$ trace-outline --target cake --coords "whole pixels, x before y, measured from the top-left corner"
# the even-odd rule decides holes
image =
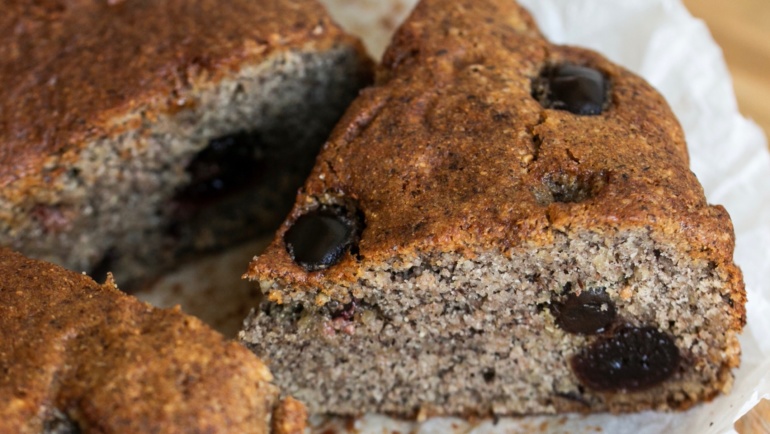
[[[307,176],[319,147],[359,89],[371,79],[371,64],[358,41],[342,32],[314,0],[239,0],[224,2],[212,0],[80,0],[45,2],[5,2],[0,20],[0,244],[102,279],[114,270],[123,289],[154,278],[159,272],[203,252],[213,251],[275,230],[290,209],[296,190]]]
[[[270,371],[260,360],[236,342],[228,341],[195,318],[184,315],[177,309],[156,309],[118,290],[111,279],[100,285],[88,277],[45,262],[30,259],[6,249],[0,249],[0,331],[0,430],[4,433],[119,433],[178,432],[201,433],[233,432],[246,433],[304,433],[305,408],[289,397],[280,402],[278,388],[272,384]]]
[[[529,14],[512,0],[423,0],[395,35],[378,70],[376,82],[353,102],[324,146],[291,211],[266,251],[252,261],[244,277],[258,283],[267,300],[253,310],[238,337],[269,365],[281,389],[303,401],[311,412],[351,415],[373,412],[405,416],[456,415],[504,415],[565,412],[627,412],[645,410],[681,410],[729,391],[740,354],[738,336],[745,323],[745,293],[741,272],[733,262],[734,232],[725,208],[708,204],[698,180],[690,170],[684,134],[663,97],[641,78],[587,49],[551,44],[543,38]]]

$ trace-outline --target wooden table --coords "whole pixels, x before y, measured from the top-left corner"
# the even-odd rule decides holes
[[[725,58],[734,80],[734,86],[741,111],[744,115],[756,121],[763,129],[766,135],[770,137],[770,0],[684,0],[685,4],[695,16],[703,19],[709,27],[715,39],[723,49]],[[734,425],[740,434],[770,433],[770,401],[764,400]]]
[[[770,135],[770,0],[684,0],[685,4],[695,16],[704,20],[710,29],[715,39],[723,49],[725,58],[734,80],[734,86],[741,111],[746,116],[756,121],[764,130],[766,135]]]

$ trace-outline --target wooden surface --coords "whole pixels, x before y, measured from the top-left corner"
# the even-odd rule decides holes
[[[770,400],[763,400],[750,412],[736,422],[735,429],[742,434],[760,434],[770,433]]]
[[[683,0],[693,15],[704,20],[709,27],[716,41],[723,49],[725,58],[734,80],[734,86],[741,111],[744,115],[756,121],[763,129],[766,135],[770,135],[770,0]],[[770,401],[764,400],[734,425],[740,434],[770,433]]]
[[[741,111],[746,116],[756,121],[764,130],[766,135],[770,135],[770,0],[683,0],[693,15],[705,21],[715,39],[722,48],[729,68],[734,80],[734,86]]]

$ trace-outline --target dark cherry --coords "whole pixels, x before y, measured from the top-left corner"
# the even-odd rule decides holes
[[[211,140],[208,146],[198,153],[188,165],[186,169],[192,179],[184,188],[177,192],[176,199],[180,201],[203,201],[220,198],[249,185],[259,178],[264,169],[264,162],[259,152],[262,145],[259,136],[255,133],[240,132],[235,134],[226,136]]]
[[[584,290],[578,295],[570,292],[563,301],[552,303],[552,311],[556,319],[556,324],[562,329],[570,333],[581,334],[594,334],[603,332],[616,319],[616,310],[614,304],[603,288]]]
[[[327,268],[339,262],[343,255],[347,251],[357,243],[360,230],[360,224],[348,211],[338,207],[324,207],[308,212],[298,217],[291,227],[284,235],[284,240],[288,253],[294,261],[308,271],[314,271]]]
[[[571,368],[582,384],[597,391],[640,391],[660,384],[673,375],[680,363],[680,357],[678,349],[671,337],[653,327],[625,327],[615,332],[614,336],[600,338],[571,359]]]
[[[593,68],[571,64],[560,64],[547,67],[541,72],[540,76],[533,81],[532,95],[546,108],[565,110],[578,115],[596,115],[601,114],[606,104],[609,85],[603,74]]]

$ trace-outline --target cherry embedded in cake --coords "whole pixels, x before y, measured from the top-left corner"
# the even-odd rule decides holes
[[[376,75],[378,81],[359,95],[331,135],[285,222],[266,251],[251,262],[246,277],[258,283],[267,300],[246,321],[240,340],[270,363],[278,384],[307,404],[311,412],[351,415],[374,412],[402,415],[505,415],[575,411],[588,412],[684,409],[729,390],[739,357],[738,335],[745,323],[745,295],[741,273],[733,262],[734,236],[729,216],[721,206],[708,204],[689,164],[683,132],[662,96],[641,78],[589,50],[552,44],[543,38],[529,14],[511,0],[423,0],[396,34]],[[364,225],[353,243],[346,224],[318,210],[343,205],[352,207]]]

